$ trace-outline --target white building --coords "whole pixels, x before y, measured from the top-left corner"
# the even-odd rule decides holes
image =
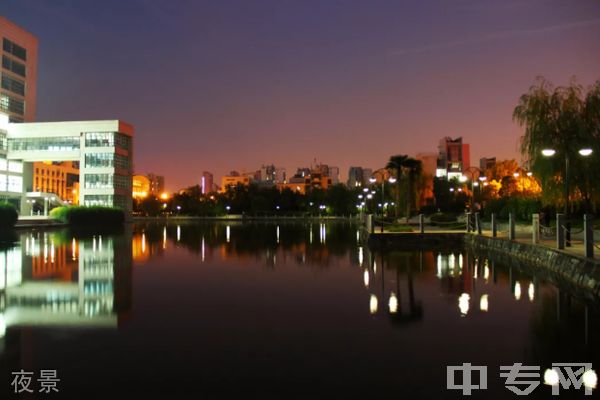
[[[24,213],[29,213],[29,204],[24,199],[26,192],[33,192],[32,163],[39,161],[78,161],[80,165],[80,193],[79,204],[87,206],[96,205],[119,207],[130,213],[132,209],[132,149],[133,127],[119,120],[24,123],[8,123],[8,116],[0,114],[0,197],[12,202]]]

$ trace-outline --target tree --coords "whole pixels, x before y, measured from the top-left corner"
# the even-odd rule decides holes
[[[422,161],[412,158],[408,158],[404,161],[403,166],[407,172],[407,193],[406,216],[407,222],[411,215],[411,213],[416,207],[416,201],[418,197],[418,191],[416,187],[417,178],[422,174]]]
[[[599,161],[600,143],[600,80],[587,90],[573,80],[567,87],[555,87],[544,78],[539,77],[529,91],[521,96],[513,112],[513,119],[526,130],[521,138],[521,153],[526,157],[532,171],[541,178],[543,189],[543,197],[546,201],[559,198],[566,206],[570,197],[577,193],[589,206],[594,188],[598,188],[600,165]],[[594,153],[589,159],[579,156],[578,151],[583,148],[591,148]],[[556,156],[547,158],[542,156],[542,149],[551,148],[556,151]],[[566,161],[567,157],[570,164],[566,175]]]
[[[422,174],[422,161],[412,158],[411,158],[406,155],[394,155],[396,156],[391,156],[385,168],[395,171],[396,179],[396,218],[399,218],[400,204],[400,188],[404,182],[406,189],[406,219],[410,218],[411,211],[415,208],[417,195],[416,185],[417,179]]]
[[[396,190],[395,197],[396,195],[395,204],[396,204],[395,211],[395,216],[397,220],[399,218],[400,204],[400,195],[401,179],[403,175],[403,166],[408,157],[407,155],[395,155],[391,156],[386,166],[386,168],[391,170],[395,172],[396,180]]]

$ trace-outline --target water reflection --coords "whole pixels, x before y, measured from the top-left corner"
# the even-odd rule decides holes
[[[131,256],[130,241],[114,236],[95,235],[78,239],[63,232],[36,232],[23,235],[10,248],[0,250],[0,336],[4,337],[12,328],[23,327],[117,327],[120,313],[127,312],[130,305],[131,287]]]
[[[216,384],[220,374],[232,367],[225,360],[245,360],[250,349],[267,353],[256,368],[251,356],[251,370],[265,371],[288,383],[285,376],[277,375],[281,365],[288,365],[287,352],[293,352],[291,359],[305,361],[325,377],[368,360],[380,374],[369,374],[369,382],[377,382],[389,369],[389,359],[402,359],[407,364],[422,362],[433,369],[456,360],[484,363],[521,362],[548,367],[551,362],[567,360],[600,362],[595,342],[599,332],[596,304],[580,300],[567,288],[558,289],[534,271],[504,265],[487,256],[461,250],[372,252],[352,223],[157,223],[135,224],[130,230],[116,234],[72,234],[67,231],[26,233],[19,236],[15,244],[0,250],[0,345],[0,362],[8,357],[10,366],[19,369],[27,360],[22,350],[41,338],[30,335],[40,329],[62,333],[84,327],[111,333],[113,337],[95,336],[100,344],[125,342],[120,351],[105,347],[113,359],[129,360],[128,371],[143,363],[167,376],[164,381],[174,383],[179,377],[169,375],[173,359],[208,360],[203,371]],[[77,343],[98,358],[103,353],[83,338]],[[76,341],[69,335],[64,341],[50,342],[61,351]],[[136,313],[132,306],[132,268],[136,275]],[[323,371],[322,354],[327,354],[336,369]],[[233,378],[246,379],[249,369],[231,372]],[[356,358],[351,360],[345,358],[347,348],[352,348]],[[180,369],[194,371],[192,360]],[[123,348],[132,349],[133,356],[123,355]],[[145,355],[149,347],[158,355]],[[390,384],[397,385],[396,370]],[[337,380],[348,378],[341,372]],[[97,369],[111,370],[104,364]],[[381,360],[373,354],[385,354]]]

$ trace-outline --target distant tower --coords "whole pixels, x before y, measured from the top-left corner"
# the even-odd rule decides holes
[[[201,179],[201,188],[202,194],[207,194],[213,191],[213,175],[212,173],[207,171],[203,171]]]

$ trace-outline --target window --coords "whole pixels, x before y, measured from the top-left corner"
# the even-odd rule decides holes
[[[7,143],[7,134],[2,132],[0,132],[0,151],[4,150],[5,152],[8,148]]]
[[[128,157],[117,154],[111,153],[91,153],[85,155],[85,167],[92,168],[105,168],[107,167],[112,168],[116,168],[130,170],[129,161]]]
[[[15,176],[9,175],[8,178],[8,190],[6,191],[10,192],[21,193],[23,190],[23,178],[20,176]]]
[[[132,178],[129,176],[119,175],[115,175],[114,178],[114,188],[117,189],[129,189],[131,188]]]
[[[0,94],[0,109],[11,112],[16,113],[20,115],[24,115],[24,111],[25,107],[24,101],[14,98],[4,93]]]
[[[25,84],[23,81],[10,77],[3,73],[1,80],[1,86],[2,88],[22,96],[26,95],[25,94]]]
[[[74,151],[79,149],[80,141],[78,137],[50,137],[48,138],[9,138],[8,142],[9,150],[14,151]]]
[[[5,157],[4,156],[0,156],[0,171],[6,171],[7,169],[7,161]]]
[[[89,168],[100,167],[100,168],[105,167],[114,167],[114,153],[91,153],[85,155],[85,167]]]
[[[115,142],[116,146],[122,149],[127,150],[129,151],[131,146],[131,137],[128,136],[121,133],[115,133]]]
[[[19,75],[23,77],[26,77],[26,69],[25,65],[17,61],[11,59],[4,55],[3,54],[2,61],[2,67],[7,70]]]
[[[114,147],[114,132],[90,132],[85,134],[85,143],[86,147]]]
[[[27,50],[24,48],[5,38],[3,40],[3,50],[8,53],[12,54],[14,56],[19,58],[24,61],[26,61],[27,57]]]
[[[112,189],[113,187],[113,174],[85,174],[85,188]]]
[[[84,198],[84,205],[87,206],[93,206],[97,205],[108,206],[112,206],[113,204],[113,195],[85,195]]]
[[[7,175],[5,174],[0,174],[0,192],[6,192],[7,190]]]
[[[16,161],[9,161],[8,164],[8,171],[11,172],[18,173],[22,173],[23,171],[23,166],[22,162]]]

